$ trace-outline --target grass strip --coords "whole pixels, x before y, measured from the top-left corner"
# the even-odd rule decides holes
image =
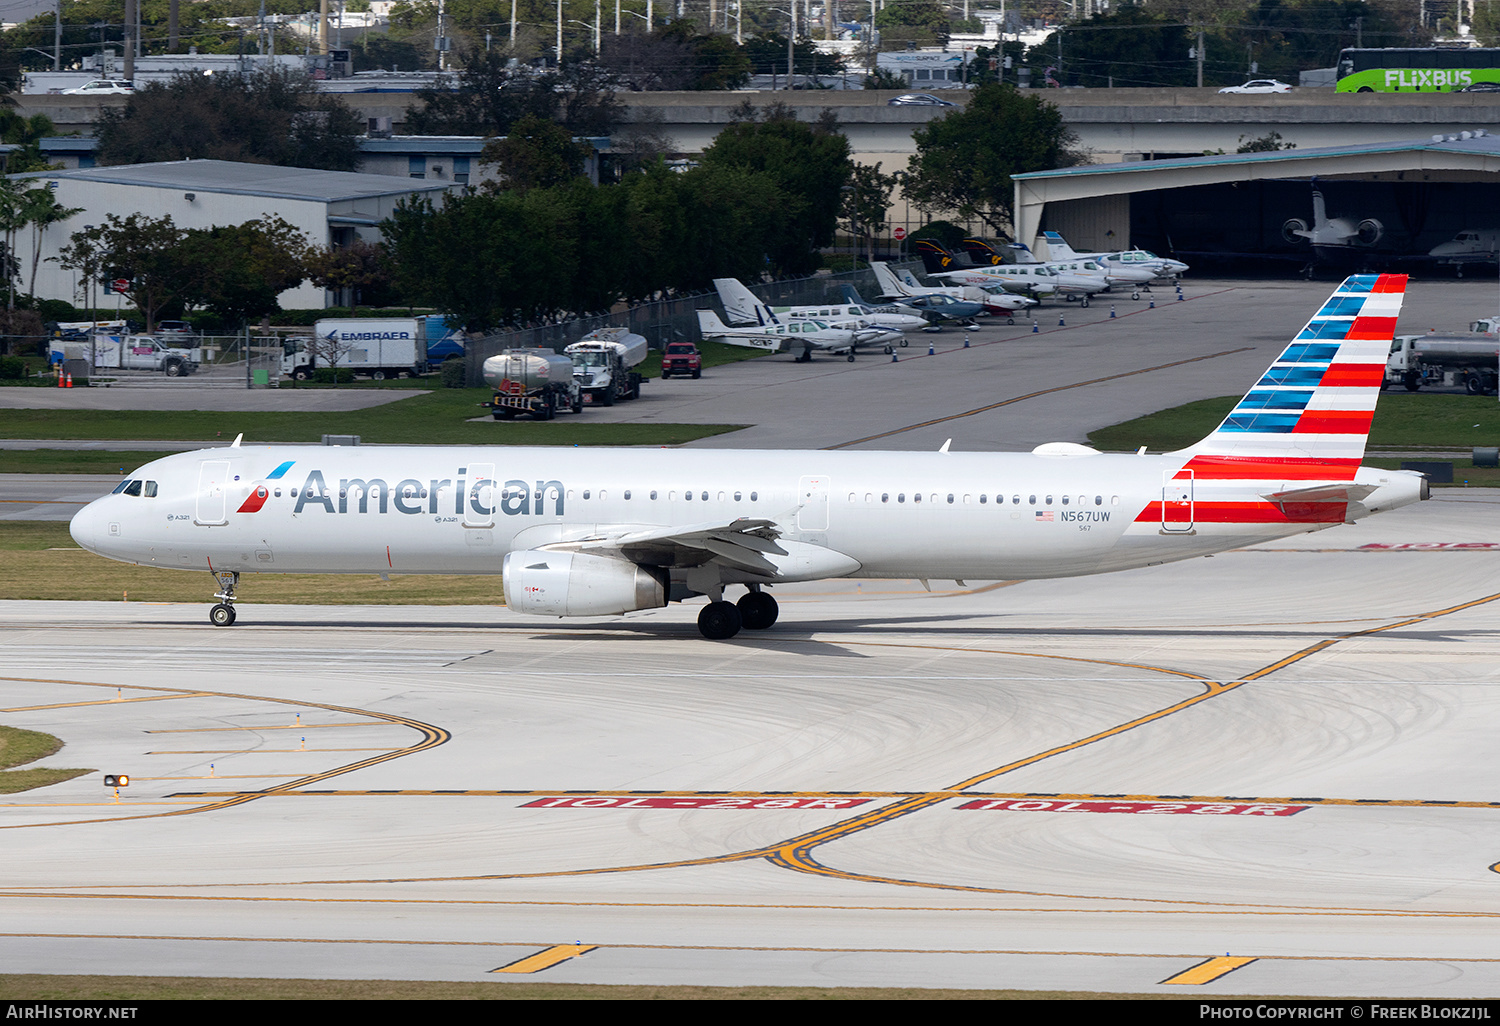
[[[0,794],[11,794],[64,781],[94,771],[90,769],[40,768],[20,770],[10,769],[54,754],[62,748],[63,742],[55,736],[41,732],[0,725],[0,770],[7,770],[0,773]]]
[[[242,432],[248,442],[320,442],[322,434],[358,434],[365,443],[386,444],[661,445],[673,445],[738,429],[737,425],[628,424],[573,421],[570,414],[557,421],[493,421],[479,405],[492,395],[485,389],[450,389],[413,394],[409,399],[362,410],[329,412],[283,411],[266,412],[201,410],[183,411],[44,409],[0,410],[0,437],[15,439],[44,439],[221,440],[226,444]]]
[[[1500,405],[1494,398],[1452,394],[1387,392],[1380,395],[1367,444],[1381,448],[1441,448],[1463,449],[1500,444]],[[1237,404],[1241,396],[1228,396],[1181,405],[1089,433],[1090,445],[1105,451],[1133,451],[1144,444],[1152,451],[1170,451],[1192,445],[1214,430]]]

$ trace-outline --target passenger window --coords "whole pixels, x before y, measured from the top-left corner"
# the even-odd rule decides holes
[[[880,501],[883,503],[888,503],[889,499],[889,493],[882,493]]]
[[[734,493],[734,501],[739,503],[742,499],[742,494],[739,490]]]
[[[1069,496],[1063,495],[1061,501],[1063,505],[1069,505]]]
[[[658,498],[658,494],[656,490],[652,490],[649,496],[651,500],[655,500]]]
[[[1096,495],[1095,500],[1095,505],[1098,506],[1102,505],[1103,500],[1102,495]]]
[[[1029,496],[1029,504],[1034,505],[1037,503],[1037,495],[1033,494]]]
[[[623,498],[627,501],[631,499],[631,491],[627,488],[623,493]]]
[[[689,490],[685,492],[685,501],[692,501],[693,497],[693,493]]]
[[[980,504],[987,504],[987,494],[980,494],[979,499]]]
[[[750,494],[750,501],[753,502],[757,501],[758,493],[753,490]]]
[[[582,494],[583,498],[586,500],[590,498],[590,490],[584,490]]]

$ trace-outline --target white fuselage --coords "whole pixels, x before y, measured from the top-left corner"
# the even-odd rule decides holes
[[[1285,519],[1262,496],[1280,482],[1173,480],[1189,458],[1185,453],[1150,456],[1101,454],[1065,445],[1061,455],[1024,454],[476,447],[275,447],[209,449],[155,460],[131,476],[149,486],[96,499],[73,520],[73,536],[83,547],[116,560],[176,569],[251,572],[495,574],[506,552],[556,546],[624,530],[728,524],[742,517],[772,520],[791,553],[771,583],[845,576],[988,579],[1060,577],[1124,569],[1214,552],[1325,527],[1419,498],[1420,476],[1361,468],[1358,481],[1375,486],[1374,494],[1311,519]],[[1251,519],[1220,514],[1248,506],[1259,511]]]

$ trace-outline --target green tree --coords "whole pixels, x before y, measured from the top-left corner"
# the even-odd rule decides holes
[[[158,314],[166,305],[180,303],[184,284],[180,257],[184,235],[169,215],[156,219],[133,213],[125,217],[107,214],[103,225],[72,234],[67,252],[75,254],[76,258],[65,256],[62,267],[83,271],[87,267],[93,273],[128,281],[125,295],[144,316],[148,333],[154,329]]]
[[[124,164],[187,159],[214,159],[349,171],[358,165],[357,137],[363,127],[349,107],[338,96],[317,92],[308,77],[271,69],[243,77],[178,75],[166,83],[151,83],[135,93],[123,107],[102,107],[98,121],[98,163]]]
[[[726,126],[704,152],[700,162],[703,168],[734,168],[767,176],[783,193],[783,229],[767,250],[774,272],[781,275],[807,275],[817,268],[817,250],[832,243],[841,204],[841,192],[853,172],[848,140],[826,118],[813,125],[798,121],[793,110],[781,104],[767,108],[758,120],[753,107],[744,113],[748,115]]]
[[[514,123],[506,136],[489,140],[481,154],[481,165],[497,165],[504,179],[497,188],[518,191],[556,186],[582,176],[591,149],[585,144],[575,142],[566,129],[555,122],[527,114]]]
[[[392,272],[384,245],[357,239],[351,244],[343,247],[323,249],[309,248],[304,260],[308,279],[320,287],[348,295],[352,314],[361,302],[371,305],[384,305],[392,282]]]
[[[874,240],[887,226],[886,218],[892,193],[899,180],[899,176],[882,174],[880,162],[873,165],[855,164],[850,183],[845,192],[842,213],[850,222],[856,239],[866,239],[868,258],[874,260]]]
[[[1024,94],[1009,85],[985,85],[974,92],[966,108],[952,112],[913,133],[917,151],[906,174],[904,192],[921,207],[934,211],[951,211],[964,220],[980,218],[995,231],[1008,236],[1013,226],[1013,175],[1077,164],[1079,156],[1069,149],[1074,140],[1057,108],[1039,96]]]
[[[300,284],[307,276],[308,240],[302,232],[278,216],[269,216],[239,225],[185,230],[177,257],[180,286],[179,297],[186,306],[207,308],[229,324],[239,324],[279,309],[277,295]]]
[[[527,115],[559,122],[574,135],[604,136],[623,119],[624,107],[614,96],[607,69],[591,64],[572,64],[559,73],[532,74],[530,70],[511,67],[509,59],[502,51],[479,51],[466,58],[452,88],[419,90],[406,115],[407,129],[414,134],[506,135],[513,124]]]

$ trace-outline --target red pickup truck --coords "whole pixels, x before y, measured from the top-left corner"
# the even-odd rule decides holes
[[[671,342],[666,345],[662,360],[662,376],[664,380],[675,374],[680,375],[689,374],[695,379],[701,377],[701,356],[695,344],[690,342]]]

